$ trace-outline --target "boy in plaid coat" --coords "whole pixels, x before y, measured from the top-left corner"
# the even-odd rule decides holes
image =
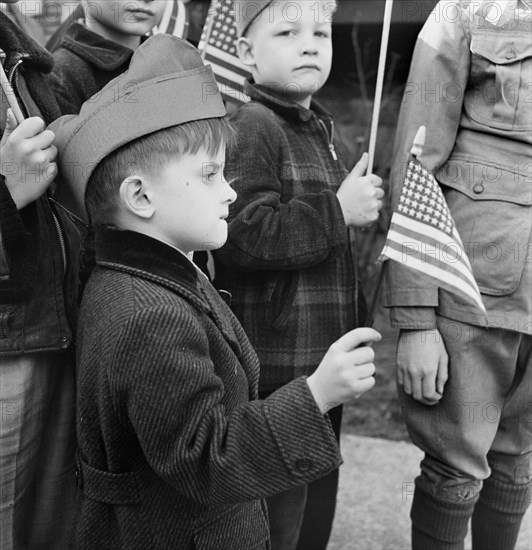
[[[242,138],[237,151],[228,164],[227,175],[239,196],[230,210],[228,244],[215,254],[217,285],[232,292],[231,307],[243,325],[261,361],[260,391],[263,398],[294,378],[313,373],[329,343],[344,332],[364,323],[356,265],[356,250],[352,228],[377,220],[382,203],[381,179],[374,175],[366,175],[367,157],[363,158],[349,175],[337,156],[334,145],[332,117],[311,97],[323,86],[330,72],[332,55],[331,24],[334,2],[239,2],[234,4],[239,35],[238,54],[254,75],[245,90],[252,100],[235,114],[232,120]],[[269,506],[273,548],[326,548],[334,514],[338,471],[326,479],[269,500]],[[341,419],[341,408],[330,413],[338,437]]]

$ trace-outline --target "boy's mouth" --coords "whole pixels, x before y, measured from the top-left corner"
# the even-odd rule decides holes
[[[132,14],[137,15],[148,17],[153,17],[155,14],[150,10],[146,8],[135,7],[130,8],[132,9],[127,9],[125,10]]]
[[[296,70],[314,70],[321,71],[321,69],[318,65],[312,64],[305,64],[307,65],[303,65],[296,68]]]

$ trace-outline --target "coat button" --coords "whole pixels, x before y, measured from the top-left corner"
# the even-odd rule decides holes
[[[303,459],[298,459],[296,462],[296,468],[301,472],[306,472],[310,470],[312,466],[312,462],[308,459],[302,458]]]
[[[476,184],[473,188],[474,193],[479,194],[483,193],[484,191],[484,185],[482,184]]]

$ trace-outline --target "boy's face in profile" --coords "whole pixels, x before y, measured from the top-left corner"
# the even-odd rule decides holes
[[[82,4],[84,9],[86,19],[94,24],[99,25],[112,32],[142,37],[155,26],[158,25],[164,12],[166,0],[83,0]]]
[[[313,2],[307,0],[274,2],[251,24],[246,37],[239,39],[239,53],[244,62],[251,67],[255,82],[277,90],[305,107],[309,107],[311,98],[325,83],[330,73],[332,61],[332,17],[335,7],[335,2],[324,0]]]
[[[227,221],[230,206],[236,199],[236,194],[226,181],[223,172],[225,157],[225,146],[222,146],[215,156],[209,155],[203,147],[195,154],[180,155],[178,159],[169,163],[154,183],[152,187],[153,194],[152,198],[154,213],[150,222],[159,239],[177,248],[185,254],[199,250],[211,250],[221,247],[227,239]]]

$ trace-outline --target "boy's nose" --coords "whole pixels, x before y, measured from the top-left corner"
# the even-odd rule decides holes
[[[228,204],[231,204],[235,202],[237,197],[237,193],[236,192],[230,185],[224,177],[224,181],[226,185],[227,191],[226,195],[225,200]]]
[[[303,55],[317,55],[318,52],[318,48],[313,37],[309,39],[307,39],[303,45],[302,51]]]

